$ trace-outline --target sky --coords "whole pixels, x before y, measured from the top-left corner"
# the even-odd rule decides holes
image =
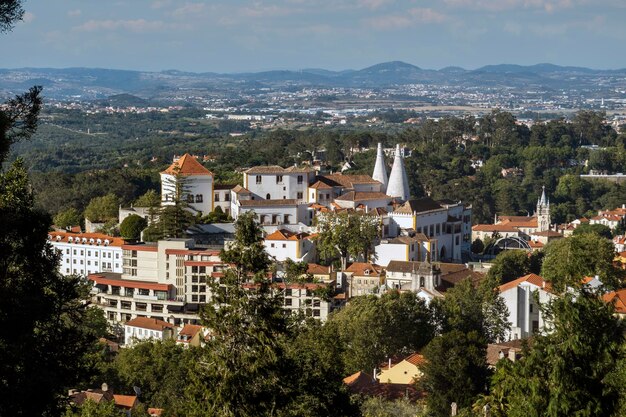
[[[359,69],[382,62],[398,60],[433,70],[454,65],[470,69],[490,64],[506,63],[527,65],[545,62],[603,69],[626,68],[626,0],[274,0],[270,1],[220,0],[24,0],[25,16],[11,33],[0,35],[0,67],[93,67],[157,71],[173,69],[197,72],[242,72],[281,69],[323,68],[332,70]]]

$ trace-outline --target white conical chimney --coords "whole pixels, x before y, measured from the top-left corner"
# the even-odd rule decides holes
[[[385,193],[388,185],[388,180],[383,151],[382,144],[378,143],[377,151],[377,155],[374,169],[372,177],[373,179],[382,183],[383,185],[381,191]]]
[[[405,201],[409,199],[409,190],[408,179],[405,170],[402,157],[400,151],[400,146],[399,143],[396,147],[395,157],[388,184],[386,194],[391,197],[395,197]]]

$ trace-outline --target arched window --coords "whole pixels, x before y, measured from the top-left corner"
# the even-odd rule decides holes
[[[198,203],[202,203],[203,201],[203,195],[199,194],[197,194],[195,198],[195,202]]]
[[[271,197],[269,193],[267,194],[266,195],[266,199],[269,200],[271,199]]]
[[[193,194],[189,194],[188,196],[187,194],[187,202],[190,203],[194,203],[194,198]]]
[[[425,278],[422,276],[420,276],[420,287],[424,287],[425,285]]]

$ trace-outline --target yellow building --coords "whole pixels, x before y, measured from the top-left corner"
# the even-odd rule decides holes
[[[401,384],[411,384],[420,378],[423,374],[419,368],[425,361],[424,357],[418,353],[414,353],[398,363],[385,369],[381,369],[380,373],[377,377],[380,383]]]

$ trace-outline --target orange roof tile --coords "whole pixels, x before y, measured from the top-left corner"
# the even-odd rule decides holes
[[[173,325],[164,321],[152,318],[142,317],[138,317],[126,322],[126,325],[134,327],[138,327],[151,330],[162,331],[167,328],[172,329],[175,327]]]
[[[177,175],[189,176],[190,175],[208,175],[213,176],[213,173],[207,169],[201,164],[192,156],[187,153],[184,155],[175,162],[168,167],[165,171],[161,172],[162,174]]]
[[[378,266],[371,263],[361,262],[353,262],[346,270],[346,272],[350,272],[358,276],[364,276],[366,270],[369,271],[368,275],[373,276],[380,275],[381,270]]]
[[[414,353],[406,358],[404,360],[416,366],[417,366],[421,365],[425,363],[425,359],[424,356],[418,353]]]
[[[316,274],[321,275],[330,274],[330,268],[329,266],[325,266],[314,263],[309,263],[308,266],[307,273],[312,274]]]
[[[202,326],[198,325],[190,324],[186,324],[181,330],[178,335],[183,335],[191,337],[193,337],[199,332],[202,330]]]
[[[97,284],[115,286],[127,288],[144,289],[160,291],[168,291],[172,288],[172,284],[162,284],[146,281],[133,280],[129,280],[117,278],[111,278],[106,275],[102,274],[91,274],[87,277],[89,281],[93,281]]]
[[[622,290],[615,291],[608,293],[603,296],[603,300],[608,303],[613,303],[615,307],[615,312],[622,314],[626,314],[626,289],[620,289]]]
[[[137,396],[131,395],[120,395],[114,394],[114,397],[115,405],[118,406],[125,408],[133,408],[135,405],[137,401]]]
[[[100,233],[78,233],[62,231],[52,231],[48,233],[49,237],[49,241],[54,242],[70,243],[68,238],[72,237],[73,243],[78,244],[84,244],[93,246],[104,246],[105,239],[109,241],[108,246],[122,247],[124,244],[124,239],[119,237],[115,237]],[[101,242],[100,245],[96,244],[99,238]],[[87,242],[83,243],[83,238],[85,238]],[[93,239],[93,243],[89,243],[91,239]],[[78,243],[75,239],[79,239]]]
[[[521,277],[515,280],[499,286],[499,291],[503,292],[516,287],[522,283],[527,282],[532,284],[547,291],[551,291],[551,284],[538,275],[532,273]]]
[[[290,231],[286,229],[278,229],[266,237],[265,240],[300,240],[310,236],[306,233],[295,233]]]

